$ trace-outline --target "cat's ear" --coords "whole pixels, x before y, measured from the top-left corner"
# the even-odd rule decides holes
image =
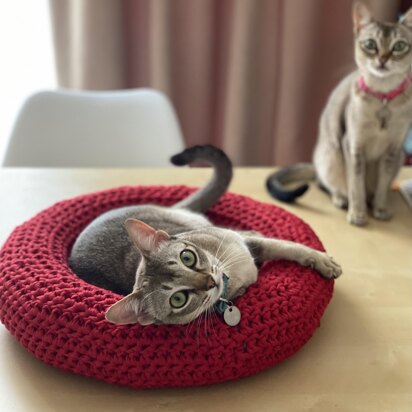
[[[139,250],[144,254],[148,254],[157,250],[161,243],[170,239],[170,237],[165,231],[161,230],[157,230],[143,222],[139,220],[135,219],[127,219],[125,223],[125,227],[127,231],[130,238]]]
[[[142,325],[148,325],[154,323],[155,319],[151,315],[144,311],[140,304],[141,298],[140,291],[136,292],[133,292],[111,306],[107,311],[105,315],[106,320],[112,323],[121,325],[138,323]]]
[[[355,2],[352,10],[354,29],[355,33],[358,33],[361,28],[366,25],[372,22],[373,20],[372,16],[367,6],[360,2]]]
[[[410,28],[412,28],[412,6],[407,12],[400,17],[399,22],[405,25]]]

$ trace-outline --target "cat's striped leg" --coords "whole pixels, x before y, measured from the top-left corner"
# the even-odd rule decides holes
[[[340,276],[342,272],[341,268],[333,259],[325,253],[316,250],[301,244],[284,240],[255,237],[246,237],[245,242],[250,252],[257,262],[262,262],[268,260],[278,260],[283,259],[297,262],[303,266],[313,268],[319,272],[322,277],[329,278],[336,278]]]
[[[348,222],[357,226],[363,226],[367,224],[367,213],[366,190],[365,183],[366,161],[364,155],[360,149],[356,148],[353,151],[346,147],[345,154],[348,188],[349,207],[347,217]]]
[[[392,212],[388,208],[387,201],[388,203],[388,195],[390,191],[390,185],[398,172],[403,158],[403,152],[398,148],[391,147],[379,161],[377,173],[377,183],[373,200],[372,211],[374,218],[381,220],[390,220],[392,216]]]

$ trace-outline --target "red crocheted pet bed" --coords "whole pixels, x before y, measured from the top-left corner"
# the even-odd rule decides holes
[[[105,321],[105,310],[120,298],[115,293],[95,287],[77,278],[67,265],[68,252],[77,235],[93,218],[110,209],[131,204],[151,203],[169,205],[187,196],[193,190],[186,187],[124,187],[91,194],[60,202],[42,212],[14,230],[0,253],[0,318],[8,330],[35,356],[46,363],[75,373],[137,388],[204,385],[247,376],[274,365],[295,353],[313,334],[332,295],[333,281],[323,279],[314,271],[286,261],[265,263],[260,270],[258,279],[236,303],[242,314],[241,323],[234,327],[226,325],[220,316],[208,321],[195,321],[190,325],[177,326],[161,325],[142,326],[138,325],[120,326]],[[218,225],[241,229],[256,230],[266,235],[300,242],[312,247],[323,250],[320,242],[309,226],[293,215],[277,207],[234,194],[226,194],[208,214],[211,220]]]

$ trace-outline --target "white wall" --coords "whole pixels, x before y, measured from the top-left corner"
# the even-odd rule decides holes
[[[0,160],[3,156],[4,149],[12,128],[16,116],[20,107],[27,96],[38,90],[54,88],[56,84],[56,80],[48,0],[0,0]]]

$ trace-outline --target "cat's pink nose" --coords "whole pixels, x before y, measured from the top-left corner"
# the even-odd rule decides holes
[[[378,59],[381,66],[383,67],[389,59],[390,57],[390,55],[380,55]]]
[[[212,288],[216,287],[216,283],[211,275],[209,275],[207,279],[207,281],[206,286],[207,290],[214,289]]]

